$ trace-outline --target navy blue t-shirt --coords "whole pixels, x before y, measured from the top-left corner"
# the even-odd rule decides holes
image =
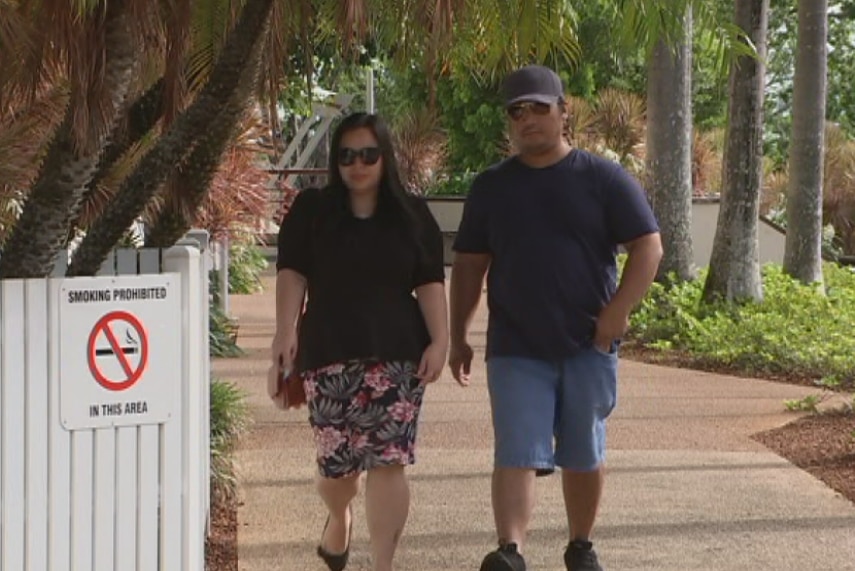
[[[488,253],[492,258],[488,276],[489,317],[486,356],[516,356],[549,360],[561,360],[592,344],[597,316],[616,291],[616,256],[618,246],[650,233],[658,232],[658,227],[641,185],[618,164],[579,149],[574,149],[556,164],[541,168],[531,168],[514,156],[491,167],[477,176],[468,195],[454,247],[459,253]]]

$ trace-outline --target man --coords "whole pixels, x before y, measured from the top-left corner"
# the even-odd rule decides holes
[[[525,571],[522,549],[534,505],[534,475],[550,473],[559,466],[570,535],[563,559],[569,571],[602,570],[590,540],[603,486],[605,422],[616,403],[617,347],[627,328],[630,311],[643,297],[654,278],[662,252],[658,228],[640,185],[617,164],[570,146],[563,137],[565,114],[562,83],[553,70],[540,66],[526,66],[508,75],[502,88],[516,154],[479,174],[473,182],[454,247],[456,253],[451,276],[451,341],[449,364],[454,378],[466,383],[473,355],[466,334],[478,304],[483,280],[489,267],[488,286],[487,378],[491,402],[495,441],[492,501],[499,548],[485,556],[480,571]],[[628,251],[628,259],[618,288],[615,258],[619,244]]]

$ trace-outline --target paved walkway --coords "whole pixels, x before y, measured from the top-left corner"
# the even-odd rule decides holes
[[[806,473],[773,454],[750,438],[751,433],[779,426],[795,418],[782,408],[783,399],[799,398],[814,391],[800,387],[641,364],[622,360],[619,405],[610,422],[606,490],[594,539],[606,570],[707,571],[721,570],[828,571],[855,570],[855,506]],[[326,515],[314,491],[313,447],[305,410],[278,412],[267,399],[264,384],[274,326],[272,280],[267,277],[265,294],[232,297],[232,312],[240,321],[239,343],[247,352],[241,359],[215,361],[214,376],[237,383],[248,394],[255,425],[238,450],[240,500],[238,541],[240,571],[324,571],[314,551]],[[447,373],[427,391],[420,430],[418,463],[410,469],[413,504],[396,563],[401,571],[477,571],[482,555],[494,546],[489,491],[492,438],[483,363],[477,363],[470,388],[459,388]],[[530,570],[561,571],[565,524],[558,477],[538,479],[539,499],[526,552]],[[370,570],[362,494],[355,505],[354,543],[349,570]],[[486,313],[482,307],[475,325],[474,344],[483,346]]]

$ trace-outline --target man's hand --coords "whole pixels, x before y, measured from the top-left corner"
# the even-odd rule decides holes
[[[449,353],[449,365],[453,378],[462,386],[468,386],[469,382],[469,376],[474,353],[470,345],[464,341],[459,343],[453,343]]]
[[[610,303],[601,310],[596,323],[596,329],[594,339],[594,345],[601,350],[606,353],[610,352],[611,346],[614,341],[621,338],[627,331],[629,324],[629,311],[627,311],[615,303]]]

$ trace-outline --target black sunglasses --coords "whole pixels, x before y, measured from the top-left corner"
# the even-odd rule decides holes
[[[551,109],[550,105],[545,103],[528,101],[514,104],[507,108],[507,114],[514,120],[520,120],[529,110],[535,114],[540,116],[547,115]]]
[[[364,165],[375,165],[381,157],[381,150],[377,147],[367,147],[356,149],[345,147],[339,149],[338,158],[338,163],[342,166],[349,166],[354,164],[358,157]]]

